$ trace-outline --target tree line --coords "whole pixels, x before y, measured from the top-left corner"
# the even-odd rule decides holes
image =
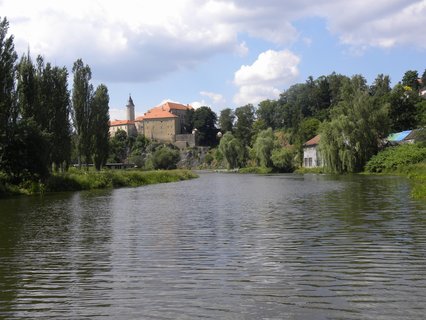
[[[15,184],[30,181],[44,180],[53,172],[67,170],[71,162],[72,153],[75,152],[79,164],[93,162],[98,170],[106,163],[108,155],[109,140],[109,98],[107,86],[101,84],[95,90],[90,82],[91,78],[91,68],[78,58],[73,67],[73,91],[68,90],[68,70],[64,67],[54,66],[39,55],[34,63],[29,51],[19,58],[15,50],[13,35],[8,35],[9,23],[5,17],[0,22],[0,173],[3,179]]]
[[[211,163],[224,161],[229,168],[258,166],[270,168],[277,171],[287,172],[302,165],[303,157],[303,144],[317,134],[321,136],[320,148],[328,171],[340,173],[362,171],[367,161],[378,152],[381,146],[380,142],[390,133],[423,127],[426,125],[426,99],[420,94],[426,87],[426,69],[421,76],[416,70],[408,70],[392,89],[390,76],[379,74],[370,86],[362,75],[347,76],[334,73],[316,78],[310,77],[303,83],[295,84],[281,94],[277,100],[267,100],[260,102],[257,108],[250,104],[235,109],[227,108],[221,111],[218,120],[218,127],[223,135],[217,148],[207,160]]]

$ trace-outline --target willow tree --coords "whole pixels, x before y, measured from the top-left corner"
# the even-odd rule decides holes
[[[272,162],[271,157],[274,146],[275,137],[271,127],[267,129],[262,131],[258,134],[254,143],[253,148],[258,164],[263,167],[272,167]]]
[[[227,167],[230,169],[238,167],[242,160],[244,156],[244,148],[241,143],[237,138],[233,136],[231,132],[226,132],[223,136],[220,141],[219,150],[225,159],[227,163]]]
[[[367,91],[359,88],[351,94],[346,95],[345,99],[341,101],[333,111],[331,120],[323,124],[321,130],[321,137],[320,148],[326,167],[332,172],[340,173],[347,172],[360,172],[363,168],[365,164],[372,156],[378,152],[380,140],[388,134],[389,121],[388,118],[388,104],[379,104],[377,99],[370,96]]]

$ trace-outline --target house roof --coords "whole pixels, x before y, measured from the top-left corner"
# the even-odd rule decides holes
[[[136,118],[135,121],[143,121],[145,117],[144,116],[140,116]]]
[[[189,105],[186,105],[186,106],[182,104],[171,102],[166,102],[162,104],[152,109],[155,109],[160,108],[166,111],[175,110],[188,110],[193,108]]]
[[[304,143],[304,146],[314,146],[319,144],[320,140],[320,135],[316,135],[316,136]]]
[[[130,124],[134,124],[134,121],[128,120],[117,120],[113,121],[110,121],[110,126],[118,126]]]
[[[177,116],[173,114],[168,111],[163,110],[159,108],[153,108],[144,114],[143,119],[144,120],[149,119],[168,118],[177,118]]]
[[[386,139],[386,140],[394,142],[397,142],[405,140],[407,137],[413,131],[411,130],[407,130],[402,132],[394,133],[390,134]]]

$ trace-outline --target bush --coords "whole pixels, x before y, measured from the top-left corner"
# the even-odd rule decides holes
[[[375,173],[384,172],[389,172],[396,171],[400,168],[406,166],[418,163],[425,161],[426,157],[426,148],[418,144],[405,144],[400,146],[392,147],[388,148],[379,153],[371,158],[367,163],[365,167],[365,171]]]
[[[294,162],[293,160],[295,156],[295,151],[289,148],[280,148],[278,149],[274,149],[272,152],[271,158],[273,165],[278,171],[283,172],[293,172],[294,170]]]
[[[151,158],[152,164],[154,169],[165,169],[167,170],[176,168],[178,163],[180,159],[180,154],[178,150],[175,150],[170,148],[166,146],[162,146],[162,147],[158,149],[152,154]]]

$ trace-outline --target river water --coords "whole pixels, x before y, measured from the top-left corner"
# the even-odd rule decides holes
[[[202,173],[198,179],[182,182],[134,188],[48,195],[44,197],[23,197],[0,200],[0,319],[289,319],[424,319],[426,312],[426,203],[411,201],[409,184],[405,179],[389,177],[338,177],[315,175],[273,175],[267,176]]]

